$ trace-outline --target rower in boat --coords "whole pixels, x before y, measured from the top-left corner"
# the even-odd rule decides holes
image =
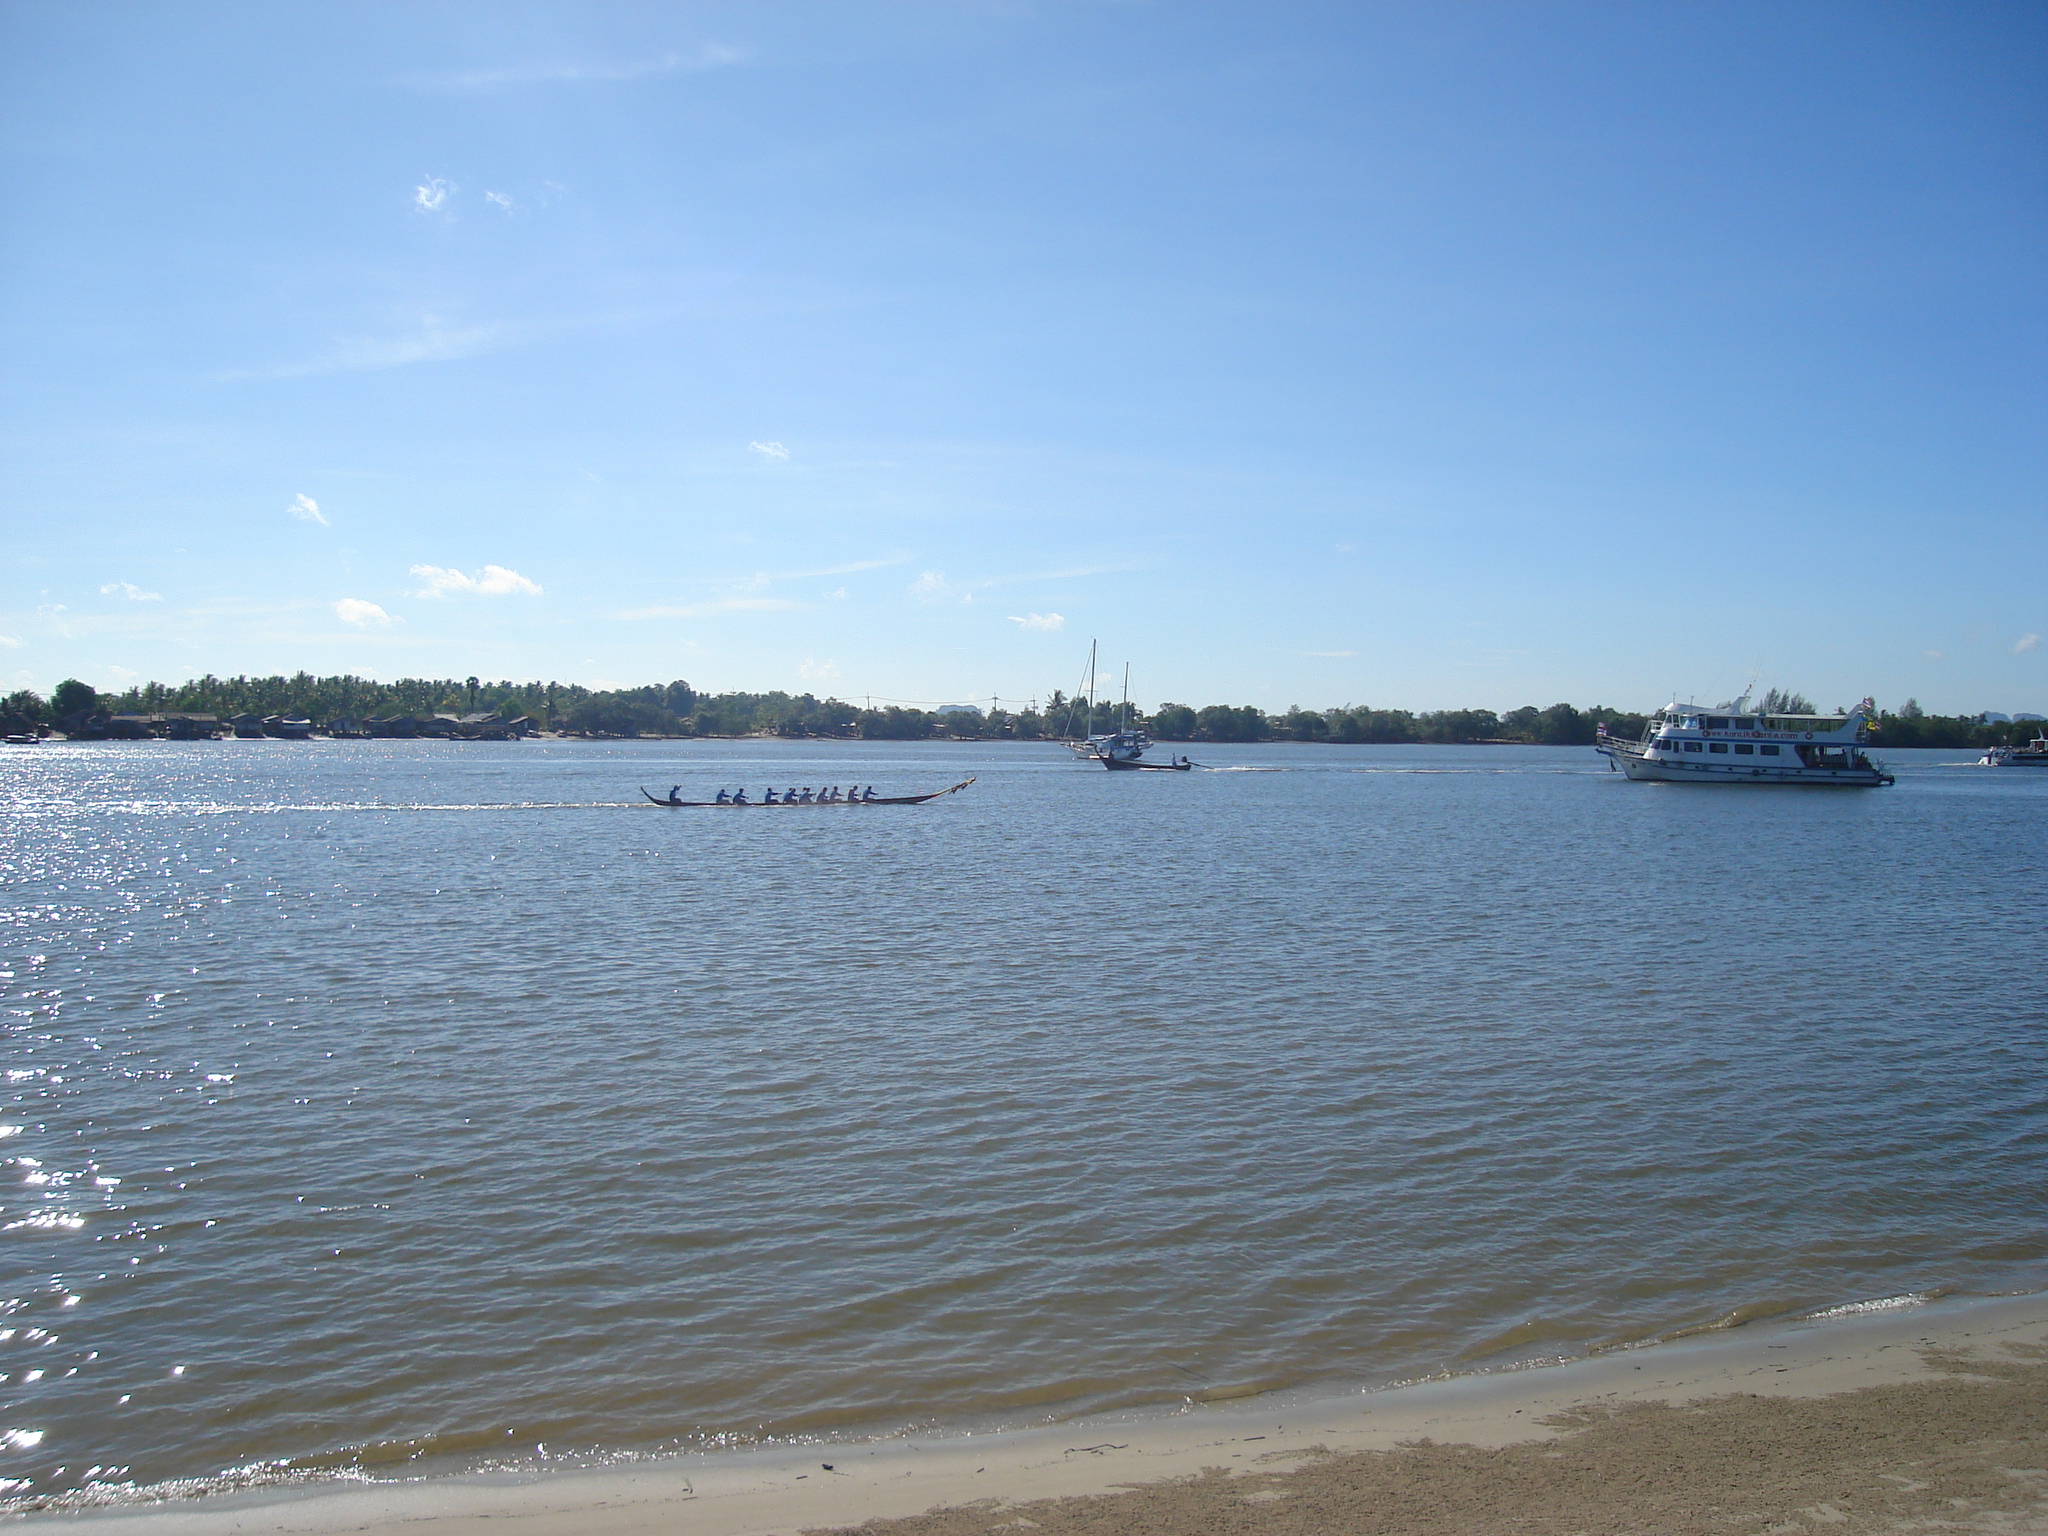
[[[889,797],[877,796],[875,786],[853,786],[843,794],[839,786],[791,788],[778,792],[772,787],[766,789],[762,801],[750,801],[744,787],[729,794],[721,787],[712,801],[682,800],[675,785],[666,797],[654,795],[642,785],[640,791],[647,801],[664,808],[746,807],[760,805],[832,804],[840,803],[897,806],[921,805],[957,793],[975,781],[971,778],[945,789],[929,793]]]
[[[672,786],[668,799],[668,803],[672,805],[679,805],[682,803],[680,795],[680,784]]]

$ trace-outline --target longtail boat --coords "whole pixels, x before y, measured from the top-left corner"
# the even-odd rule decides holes
[[[911,796],[829,800],[778,799],[774,801],[732,801],[692,802],[653,796],[641,785],[641,792],[652,804],[665,808],[688,808],[745,809],[794,807],[813,808],[849,808],[869,806],[908,805],[927,803],[958,792],[975,782],[975,776],[945,789],[925,794]]]
[[[1099,759],[1105,768],[1114,771],[1190,771],[1194,765],[1184,757],[1162,763],[1142,761],[1134,757],[1117,757],[1104,754]]]

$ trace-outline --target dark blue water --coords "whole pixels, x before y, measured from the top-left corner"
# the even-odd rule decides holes
[[[1578,749],[1197,748],[1221,772],[1104,775],[1047,746],[265,743],[45,746],[6,753],[4,989],[9,1079],[0,1416],[13,1495],[341,1469],[432,1471],[499,1457],[628,1453],[838,1430],[1031,1417],[1325,1379],[1379,1382],[1432,1370],[1562,1355],[1728,1319],[1948,1289],[2037,1288],[2048,1274],[2048,946],[2038,896],[2048,839],[2048,774],[1961,767],[1962,753],[1890,753],[1895,789],[1838,791],[1631,785]],[[975,774],[971,789],[923,808],[671,813],[638,802],[637,787],[875,782],[883,793],[941,787]]]

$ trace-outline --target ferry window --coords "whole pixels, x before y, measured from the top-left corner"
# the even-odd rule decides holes
[[[1780,749],[1778,745],[1772,744],[1764,744],[1759,749],[1762,755],[1769,755],[1773,756],[1780,755]]]
[[[1748,744],[1738,744],[1734,747],[1737,755],[1754,755],[1754,747]]]
[[[1712,730],[1724,730],[1729,728],[1729,719],[1720,717],[1709,717],[1704,722],[1707,729]]]
[[[1726,754],[1729,751],[1728,744],[1720,742],[1709,743],[1709,750],[1714,753]]]
[[[1732,721],[1733,728],[1739,730],[1752,730],[1756,728],[1755,721],[1751,719],[1739,718]]]
[[[1696,753],[1701,750],[1701,743],[1694,741],[1688,741],[1683,743],[1684,751]]]

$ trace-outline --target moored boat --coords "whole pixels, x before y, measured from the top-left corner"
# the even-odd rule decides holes
[[[1146,733],[1132,729],[1122,729],[1115,732],[1091,736],[1077,748],[1077,755],[1086,760],[1101,762],[1107,769],[1152,766],[1140,762],[1143,753],[1154,744]]]
[[[1632,780],[1676,783],[1761,784],[1872,787],[1892,785],[1894,777],[1864,752],[1875,704],[1867,698],[1848,714],[1831,716],[1747,713],[1738,704],[1713,708],[1673,702],[1651,716],[1639,741],[1610,734],[1603,722],[1596,728],[1595,748]]]
[[[1094,731],[1096,666],[1097,647],[1092,641],[1084,694],[1077,693],[1074,707],[1070,707],[1068,724],[1071,731],[1073,711],[1084,696],[1087,704],[1087,732],[1082,738],[1065,738],[1060,743],[1082,761],[1098,762],[1107,769],[1159,769],[1177,771],[1193,766],[1182,761],[1160,764],[1141,762],[1144,753],[1155,744],[1146,732],[1134,726],[1129,701],[1129,664],[1125,666],[1123,697],[1116,711],[1116,730],[1098,733]]]

